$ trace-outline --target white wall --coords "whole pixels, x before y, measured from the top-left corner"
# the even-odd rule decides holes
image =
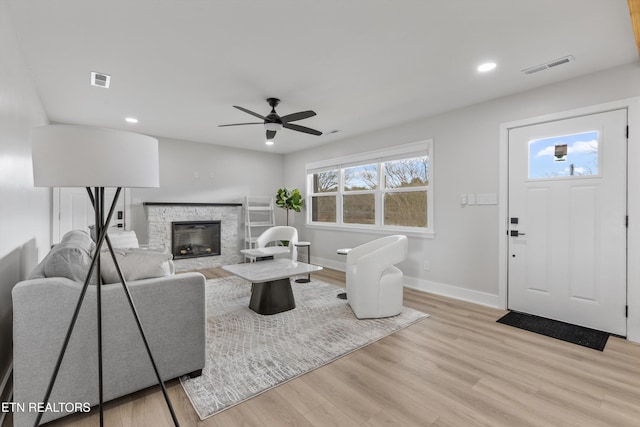
[[[373,133],[358,136],[326,146],[290,154],[285,157],[285,184],[305,191],[305,163],[432,138],[434,142],[435,239],[409,238],[409,259],[399,266],[409,278],[408,283],[419,288],[498,307],[498,265],[499,261],[498,206],[460,206],[461,193],[499,193],[499,160],[500,124],[512,121],[640,95],[640,60],[631,64],[523,93],[471,106]],[[336,248],[351,247],[379,236],[372,234],[311,229],[304,226],[304,213],[299,213],[295,221],[302,239],[311,241],[315,261],[328,266],[339,267],[345,262],[335,252]],[[425,258],[431,261],[431,271],[423,271],[422,267]],[[533,75],[525,78],[537,78]]]
[[[50,189],[33,188],[29,131],[32,126],[47,124],[47,118],[19,51],[6,3],[0,0],[0,387],[11,366],[12,358],[12,313],[11,290],[16,283],[24,278],[47,252],[50,245]],[[0,390],[0,401],[7,396]]]
[[[160,189],[131,189],[131,215],[128,227],[135,230],[141,242],[147,242],[146,216],[142,202],[242,202],[245,196],[274,196],[278,188],[283,185],[284,173],[284,155],[273,154],[214,145],[162,138],[158,138],[160,153]]]

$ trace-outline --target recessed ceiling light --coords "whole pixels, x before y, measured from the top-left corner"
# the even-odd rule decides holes
[[[124,119],[126,120],[125,121],[129,123],[136,124],[134,123],[138,123],[138,119],[132,117],[128,117]]]
[[[492,70],[496,68],[497,64],[493,62],[487,62],[482,64],[477,67],[478,72],[487,72]]]
[[[274,143],[274,141],[272,140],[266,140],[265,144],[269,146],[273,145]]]

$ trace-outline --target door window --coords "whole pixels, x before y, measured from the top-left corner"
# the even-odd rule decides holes
[[[543,138],[529,141],[529,170],[528,179],[569,178],[599,175],[599,131],[590,131],[575,134]]]

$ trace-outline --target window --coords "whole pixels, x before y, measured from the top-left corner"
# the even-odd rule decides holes
[[[343,221],[346,223],[363,224],[375,224],[375,196],[378,185],[378,164],[367,164],[343,169],[343,193],[342,197],[343,203]]]
[[[313,184],[311,202],[312,222],[335,222],[336,214],[336,195],[338,191],[338,177],[339,175],[337,169],[313,174]]]
[[[384,193],[384,224],[427,228],[428,223],[427,202],[429,179],[429,173],[428,156],[418,157],[385,162],[384,167],[385,188]]]
[[[591,131],[576,134],[533,140],[529,141],[529,179],[560,178],[582,177],[599,174],[599,131]]]
[[[431,173],[433,160],[432,149],[432,140],[328,161],[307,164],[308,189],[308,222],[312,225],[369,230],[400,230],[428,234],[433,233],[433,198]]]

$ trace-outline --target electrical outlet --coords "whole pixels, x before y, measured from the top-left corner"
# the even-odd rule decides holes
[[[423,270],[426,271],[430,271],[430,260],[424,260],[423,265]]]

